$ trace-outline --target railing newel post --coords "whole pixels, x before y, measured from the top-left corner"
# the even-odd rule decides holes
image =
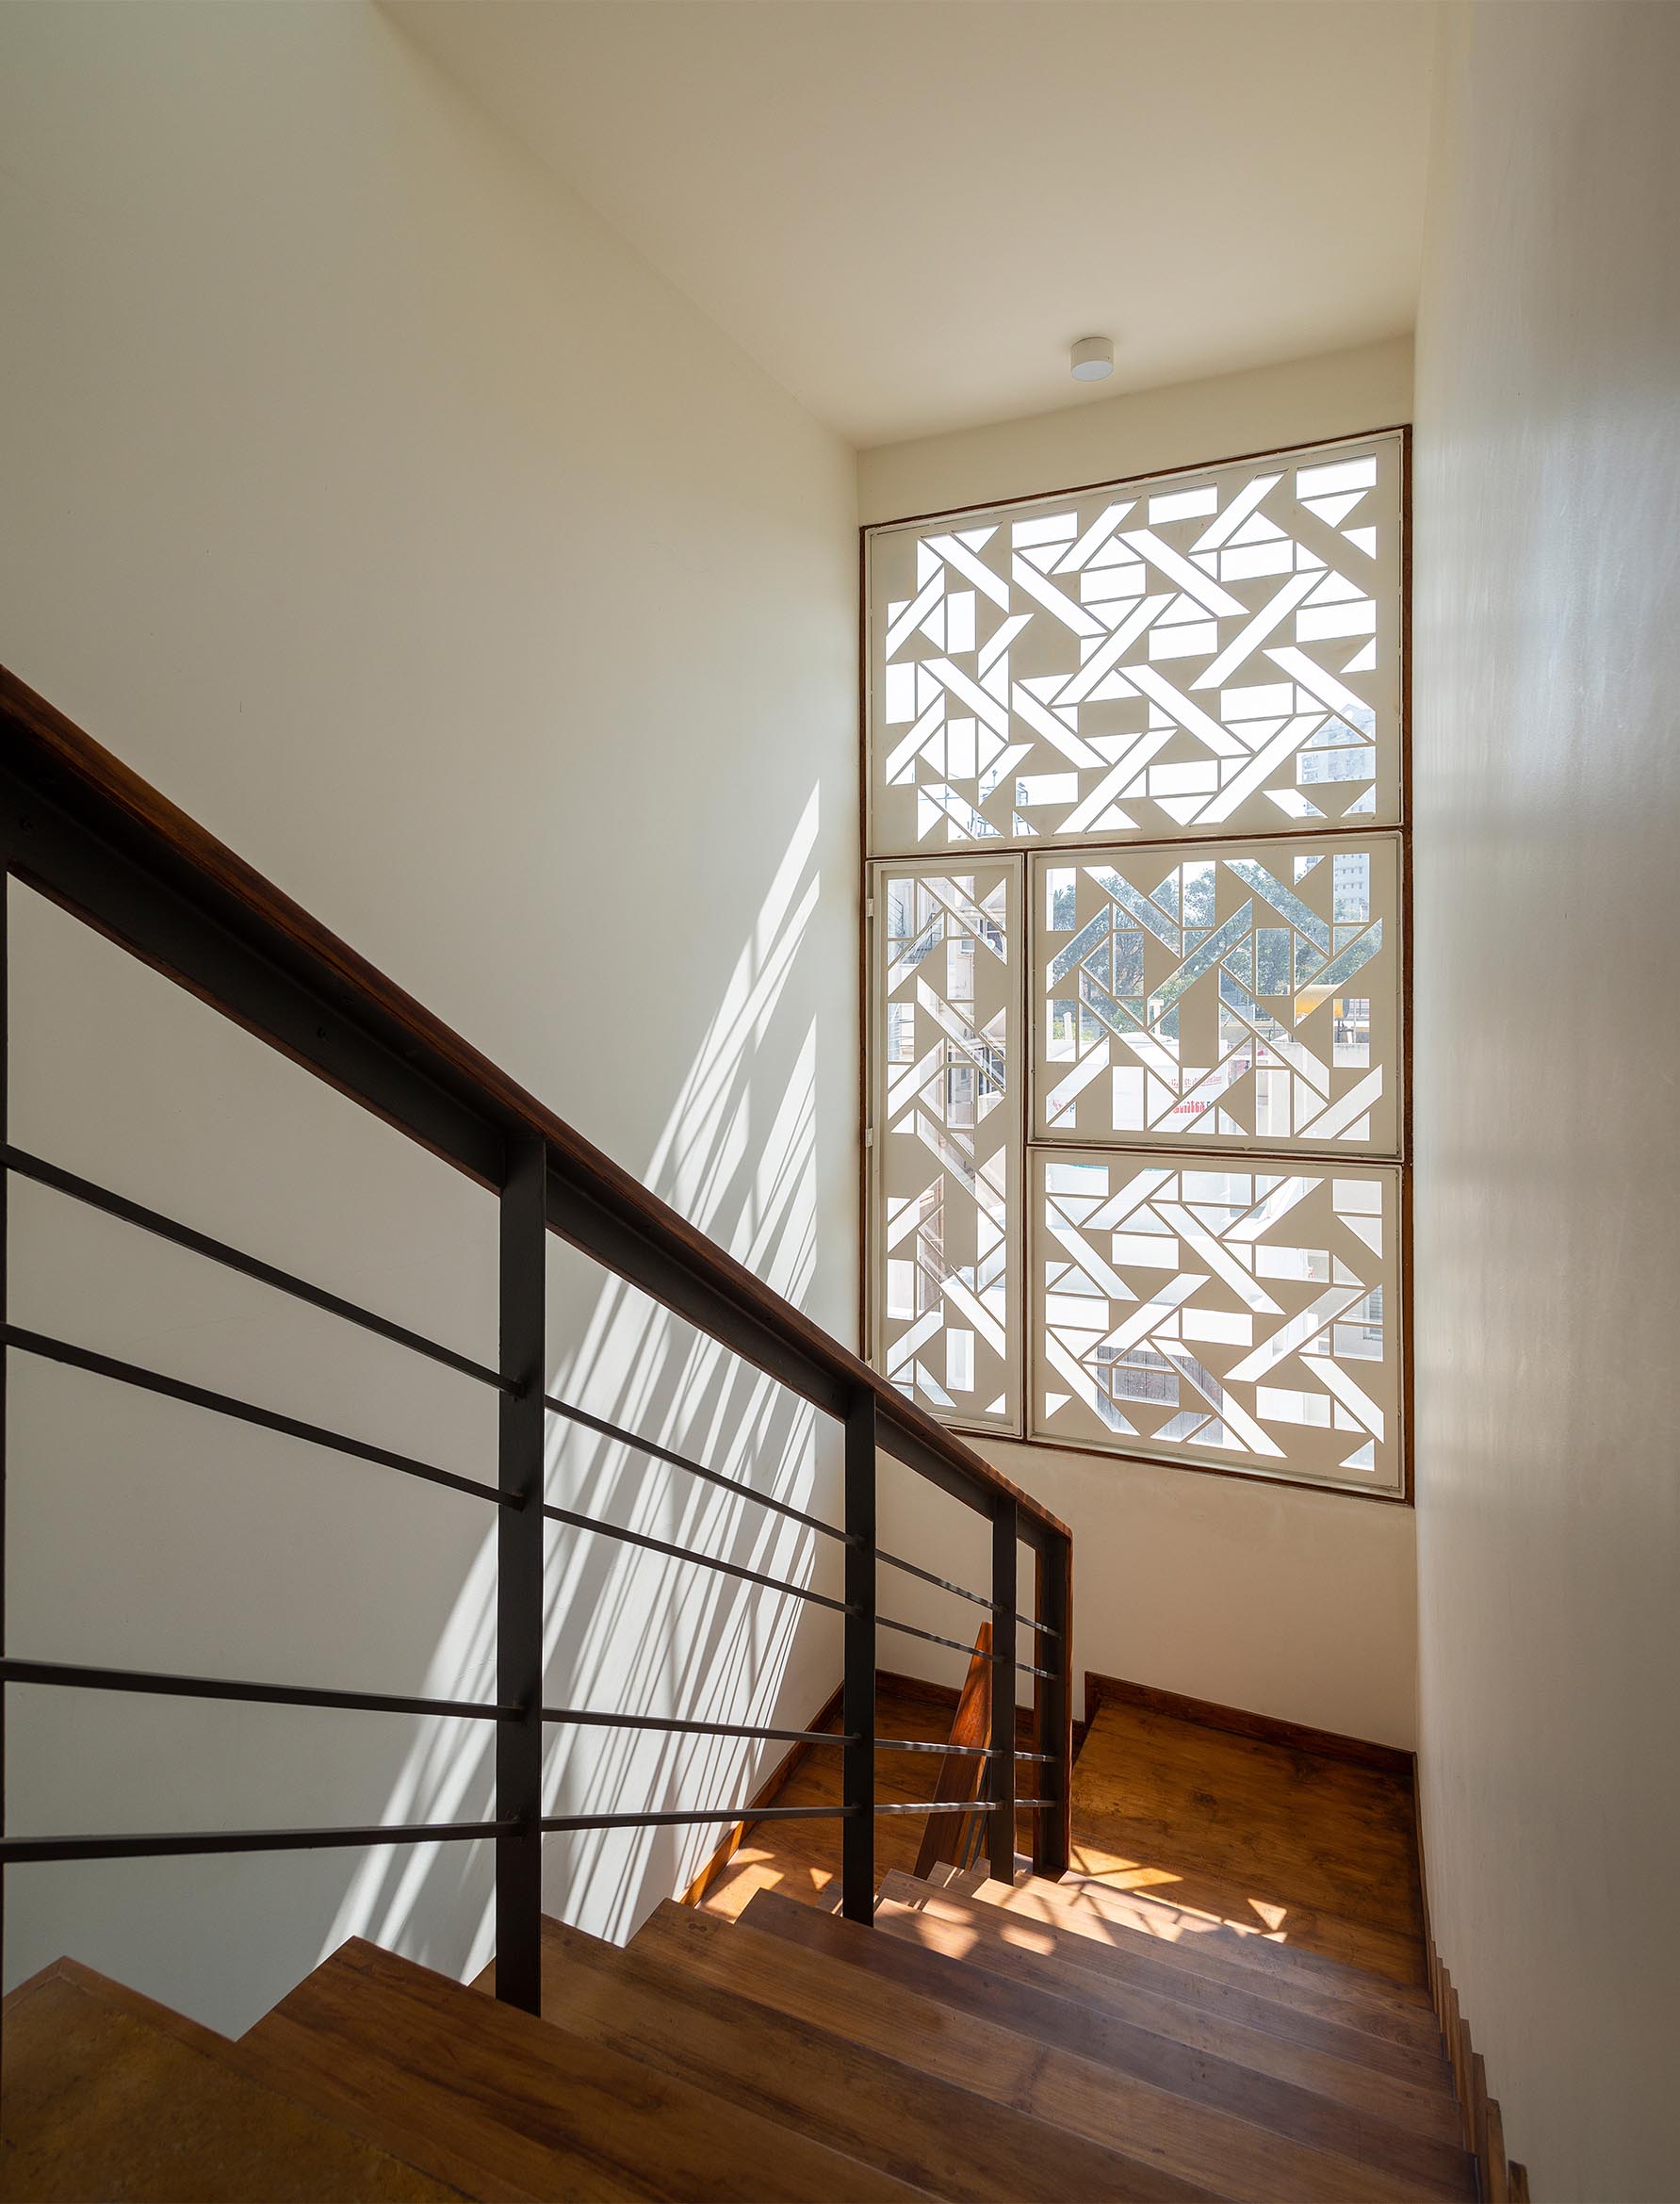
[[[6,1606],[8,1515],[8,1380],[10,1351],[5,1338],[8,1316],[9,1187],[9,868],[0,851],[0,1659],[8,1648]],[[10,1694],[7,1684],[0,1680],[0,1845],[4,1844],[8,1827],[6,1770],[8,1765],[7,1722]],[[4,1858],[0,1856],[0,1967],[4,1961],[7,1882]]]
[[[993,1602],[989,1745],[986,1794],[994,1810],[986,1818],[989,1872],[993,1879],[1013,1883],[1015,1853],[1015,1782],[1018,1569],[1018,1517],[1014,1498],[1000,1493],[992,1503],[991,1597]]]
[[[518,1504],[497,1510],[497,1700],[519,1707],[518,1717],[497,1723],[496,1815],[518,1825],[495,1840],[496,1988],[497,1999],[536,2015],[541,2010],[542,1722],[544,1662],[544,1490],[546,1223],[546,1144],[538,1135],[510,1135],[499,1207],[499,1372],[514,1387],[499,1396],[498,1488]]]
[[[1034,1872],[1053,1881],[1066,1873],[1070,1863],[1071,1724],[1073,1694],[1071,1541],[1061,1537],[1038,1547],[1036,1573],[1036,1618],[1053,1633],[1045,1651],[1042,1639],[1039,1661],[1052,1670],[1051,1676],[1035,1678],[1035,1749],[1052,1755],[1038,1788],[1053,1804],[1035,1815]]]
[[[875,1607],[878,1418],[874,1393],[859,1390],[847,1410],[844,1435],[844,1592],[845,1601],[842,1722],[847,1740],[842,1758],[841,1893],[843,1918],[865,1924],[873,1920],[874,1894]]]

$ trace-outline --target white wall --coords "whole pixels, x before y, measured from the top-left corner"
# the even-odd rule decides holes
[[[1414,1525],[1410,1509],[1338,1494],[1270,1486],[1203,1473],[986,1441],[980,1448],[1069,1523],[1075,1534],[1076,1666],[1403,1747],[1415,1741]],[[1411,417],[1411,348],[1399,341],[878,449],[859,455],[859,509],[869,523],[1393,426]],[[954,1574],[980,1584],[987,1565],[983,1534],[950,1503],[900,1476],[887,1484],[883,1537],[912,1557],[947,1539]],[[906,1581],[891,1590],[903,1617],[961,1637],[970,1619]],[[882,1659],[914,1673],[951,1677],[961,1672],[957,1658],[905,1640],[884,1641]]]
[[[830,1328],[851,1337],[856,1312],[856,514],[852,455],[470,107],[389,22],[367,7],[12,6],[0,10],[0,658]],[[487,1526],[475,1503],[13,1357],[9,1649],[37,1655],[408,1691],[489,1691]],[[487,1198],[14,888],[14,1137],[481,1355],[494,1353],[494,1224]],[[458,1971],[484,1956],[486,1862],[463,1848],[25,1870],[8,1876],[8,1977],[69,1950],[220,2026],[243,2026],[353,1927]],[[8,1806],[13,1831],[481,1814],[490,1796],[484,1732],[454,1739],[401,1719],[86,1699],[49,1735],[40,1691],[13,1691]],[[24,1187],[11,1237],[15,1315],[480,1475],[495,1474],[489,1396]],[[840,1673],[835,1621],[567,1536],[555,1560],[554,1699],[803,1721]],[[835,1506],[833,1450],[787,1401],[556,1251],[553,1379],[587,1400],[824,1511]],[[574,1443],[556,1455],[555,1491],[774,1568],[830,1563],[691,1480]],[[750,1779],[752,1755],[589,1738],[550,1765],[557,1803],[726,1803]],[[622,1935],[713,1839],[665,1832],[625,1841],[550,1840],[549,1904]]]
[[[857,462],[860,519],[873,524],[958,506],[1044,493],[1176,466],[1189,466],[1335,435],[1397,425],[1411,419],[1411,343],[1403,336],[1357,349],[1110,398],[1093,396],[1072,407],[861,451]]]
[[[1535,2195],[1550,2199],[1672,2199],[1680,2125],[1673,2081],[1680,1912],[1673,1865],[1680,1796],[1680,1486],[1675,1340],[1680,1287],[1673,1187],[1675,830],[1680,812],[1680,157],[1672,111],[1680,72],[1680,9],[1594,0],[1593,6],[1479,6],[1452,24],[1438,126],[1419,338],[1416,675],[1417,1028],[1419,1480],[1422,1800],[1433,1924]]]

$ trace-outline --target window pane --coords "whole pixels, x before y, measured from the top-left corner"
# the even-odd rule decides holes
[[[872,532],[870,539],[871,848],[879,855],[1004,841],[1145,838],[1200,832],[1277,832],[1334,823],[1391,824],[1398,820],[1401,445],[1396,437],[1221,468],[1084,495]]]
[[[1169,1461],[1187,1460],[1384,1492],[1402,1489],[1398,1347],[1382,1313],[1398,1307],[1398,1172],[1362,1166],[1302,1167],[1297,1173],[1208,1166],[1209,1158],[1033,1151],[1033,1359],[1029,1400],[1029,1435]]]
[[[877,868],[873,877],[871,1201],[873,1328],[877,1362],[902,1391],[951,1422],[1019,1431],[1019,1099],[1016,1088],[1022,860],[1006,857],[942,873],[927,863]]]
[[[1036,1136],[1052,1138],[1316,1148],[1346,1145],[1379,1154],[1399,1151],[1398,842],[1375,836],[1356,844],[1331,841],[1309,853],[1298,842],[1118,850],[1073,868],[1034,859],[1036,877],[1069,886],[1033,892],[1033,908],[1045,914],[1035,933]]]

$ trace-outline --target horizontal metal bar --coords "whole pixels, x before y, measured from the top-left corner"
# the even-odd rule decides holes
[[[932,1801],[877,1804],[873,1810],[877,1815],[909,1815],[932,1813],[990,1813],[998,1810],[997,1802],[977,1799],[970,1801]]]
[[[843,1543],[846,1536],[842,1530],[780,1499],[762,1493],[711,1468],[552,1396],[545,1396],[545,1408],[584,1428],[691,1474]]]
[[[44,1862],[322,1849],[481,1839],[511,1833],[517,1825],[508,1820],[291,1829],[9,1838],[0,1842],[0,1867]],[[703,1810],[546,1817],[540,1823],[545,1835],[596,1829],[668,1826],[724,1821],[846,1818],[844,1806],[751,1807],[737,1806]],[[993,1812],[994,1802],[929,1802],[878,1803],[872,1809],[875,1816]],[[1018,1810],[1049,1808],[1052,1800],[1017,1800]]]
[[[6,1167],[23,1176],[381,1336],[457,1372],[506,1392],[516,1389],[493,1369],[281,1268],[48,1162],[14,1145],[0,1150]]]
[[[876,1559],[989,1611],[1001,1612],[995,1601],[944,1578],[903,1558],[877,1547]],[[1058,1635],[1051,1626],[1018,1611],[1013,1618],[1019,1624],[1052,1637]]]
[[[0,1843],[0,1865],[8,1866],[33,1862],[302,1850],[494,1838],[516,1827],[510,1821],[485,1820],[338,1827],[8,1838]]]
[[[313,1444],[383,1466],[501,1505],[514,1503],[495,1487],[428,1464],[410,1457],[209,1390],[171,1379],[150,1370],[8,1324],[0,1326],[0,1341],[7,1346]]]
[[[672,1719],[569,1708],[543,1708],[541,1720],[559,1724],[703,1735],[840,1746],[852,1740],[839,1733],[711,1722],[698,1720]]]
[[[990,1758],[996,1747],[963,1746],[953,1743],[876,1738],[875,1744],[876,1751],[899,1751]],[[1043,1753],[1017,1750],[1013,1755],[1016,1760],[1050,1764],[1053,1763],[1055,1755]]]
[[[992,1600],[944,1578],[903,1558],[878,1547],[874,1550],[876,1560],[920,1579],[989,1611],[995,1607]]]
[[[828,1538],[845,1544],[846,1534],[839,1527],[616,1424],[552,1396],[545,1396],[545,1406],[551,1412],[601,1435],[700,1477],[713,1485],[797,1522]],[[996,1603],[877,1546],[875,1559],[991,1611]],[[1054,1630],[1023,1614],[1016,1619],[1028,1627],[1054,1636]]]
[[[879,1627],[945,1646],[974,1658],[990,1661],[999,1657],[989,1653],[978,1653],[972,1644],[880,1615],[876,1619]]]
[[[713,1557],[639,1532],[633,1531],[546,1503],[542,1510],[545,1517],[581,1530],[597,1533],[677,1559],[689,1562],[843,1613],[848,1611],[843,1602],[717,1557]]]
[[[884,1616],[876,1616],[878,1626],[945,1646],[974,1658],[995,1662],[1001,1657],[990,1653],[980,1653],[971,1644]],[[1035,1675],[1052,1676],[1056,1672],[1018,1661],[1013,1664],[1019,1672]]]
[[[540,1824],[545,1834],[603,1829],[672,1826],[726,1821],[754,1822],[775,1820],[846,1819],[854,1809],[840,1805],[752,1808],[749,1804],[717,1808],[545,1817]],[[876,1803],[871,1811],[877,1816],[937,1813],[991,1812],[997,1809],[990,1802],[931,1802]],[[1020,1802],[1027,1805],[1044,1802]]]
[[[702,1823],[810,1819],[844,1819],[848,1811],[843,1805],[752,1808],[744,1804],[718,1808],[545,1817],[540,1824],[545,1834],[600,1829],[675,1826]]]
[[[993,1751],[990,1747],[966,1746],[942,1742],[889,1739],[877,1737],[874,1741],[875,1751],[894,1751],[989,1758]]]
[[[0,1659],[0,1683],[121,1691],[152,1695],[493,1720],[512,1720],[520,1710],[514,1707],[449,1699],[351,1691],[63,1664],[9,1657]]]

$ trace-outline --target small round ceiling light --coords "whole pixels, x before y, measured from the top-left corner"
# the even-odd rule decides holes
[[[1070,351],[1070,370],[1074,379],[1083,382],[1093,382],[1106,378],[1114,371],[1114,344],[1112,339],[1104,336],[1088,336],[1074,343]]]

